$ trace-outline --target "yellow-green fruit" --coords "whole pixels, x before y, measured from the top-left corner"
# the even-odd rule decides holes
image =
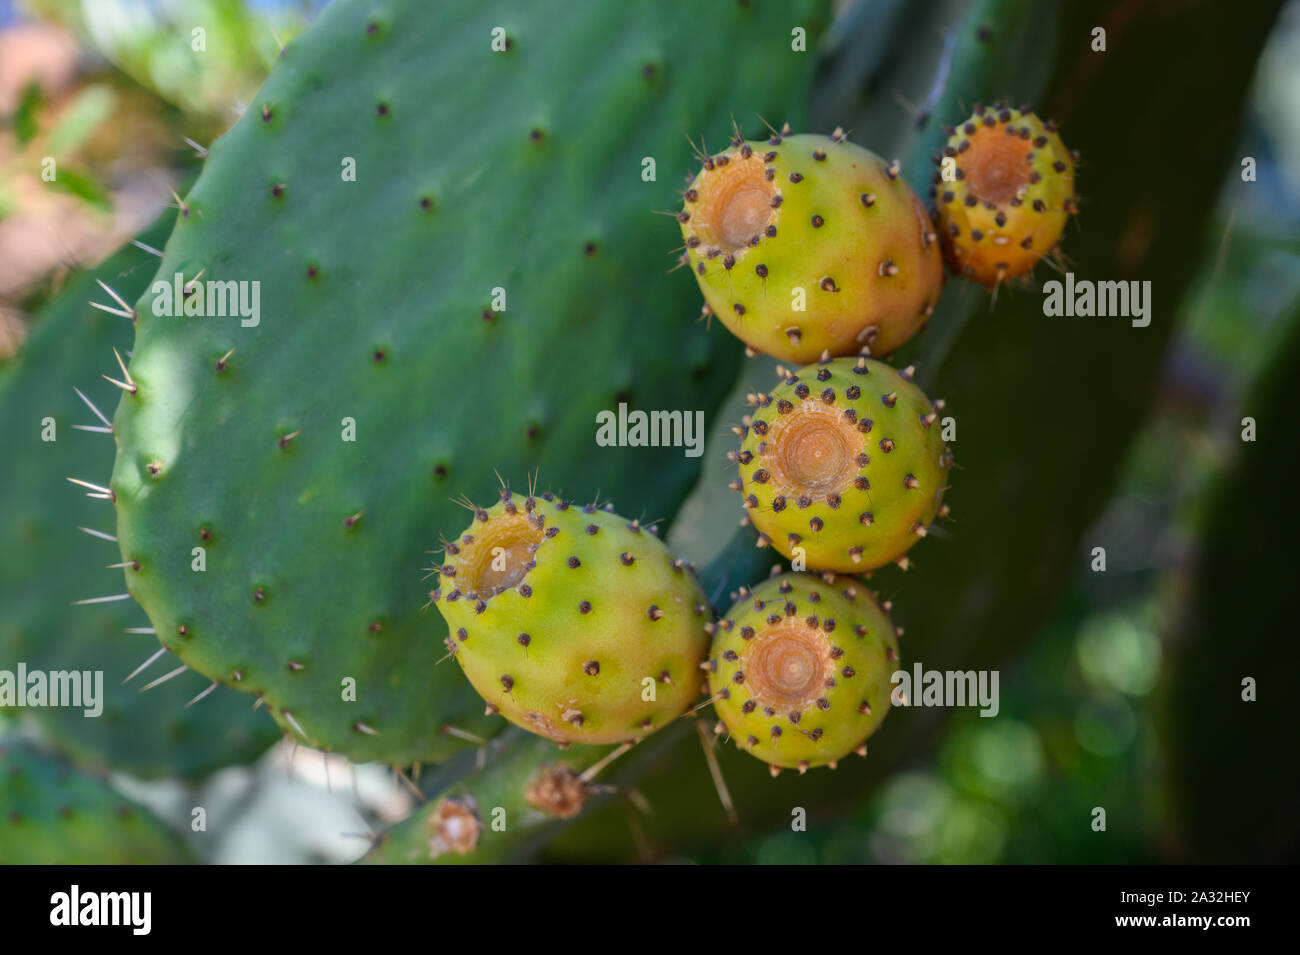
[[[912,369],[897,370],[884,362],[860,357],[827,359],[789,373],[773,392],[752,397],[755,411],[742,428],[742,448],[733,455],[739,474],[736,484],[762,544],[770,544],[800,568],[858,573],[896,560],[906,569],[906,554],[940,512],[952,458],[943,438],[942,401],[932,403],[912,380]]]
[[[717,624],[708,662],[710,693],[722,727],[741,748],[770,764],[774,773],[780,768],[806,768],[834,763],[853,751],[866,756],[865,740],[877,729],[889,710],[891,675],[899,668],[897,634],[885,611],[857,579],[828,574],[788,574],[772,578],[743,596]]]
[[[1057,245],[1069,216],[1076,210],[1074,181],[1076,158],[1065,146],[1052,122],[1045,122],[1024,107],[1018,110],[995,104],[989,109],[977,105],[974,114],[952,133],[938,162],[940,169],[932,194],[937,206],[946,259],[955,273],[990,286],[1025,273],[1044,255]]]
[[[833,355],[854,354],[867,345],[874,354],[887,354],[911,338],[926,322],[940,293],[945,274],[936,233],[925,207],[899,175],[899,166],[843,139],[836,135],[774,135],[767,143],[736,140],[726,152],[709,157],[687,190],[680,220],[688,261],[711,310],[733,333],[755,349],[798,364],[812,361],[826,351]]]
[[[501,502],[489,510],[477,509],[474,520],[457,541],[448,545],[434,601],[449,626],[448,646],[479,695],[511,722],[556,741],[607,743],[640,738],[680,715],[699,694],[698,668],[707,651],[712,614],[691,567],[675,559],[647,527],[595,506],[576,506],[548,494],[537,497],[503,493]]]

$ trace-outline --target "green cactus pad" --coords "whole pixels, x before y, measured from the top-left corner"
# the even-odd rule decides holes
[[[756,410],[743,426],[741,451],[732,454],[740,469],[735,486],[763,543],[810,569],[861,572],[898,560],[906,570],[906,553],[939,514],[952,460],[938,418],[943,402],[932,403],[912,381],[911,368],[900,371],[875,359],[831,358],[786,374],[783,383],[770,393],[754,396]]]
[[[160,650],[154,636],[126,631],[149,627],[146,615],[130,599],[78,604],[82,600],[124,595],[119,552],[112,540],[114,513],[109,501],[87,498],[87,489],[69,484],[68,477],[106,485],[115,455],[113,435],[79,429],[105,427],[78,394],[76,388],[107,415],[117,392],[100,375],[120,375],[112,351],[130,348],[131,321],[90,307],[91,300],[116,307],[97,279],[130,301],[145,289],[158,260],[132,246],[112,256],[95,269],[75,276],[37,316],[32,334],[16,358],[0,367],[0,443],[14,463],[0,468],[0,669],[16,675],[20,663],[29,672],[74,671],[102,683],[102,713],[88,718],[84,707],[48,706],[0,709],[35,721],[43,735],[81,763],[146,777],[194,777],[225,765],[252,760],[281,734],[265,713],[252,712],[248,698],[220,687],[190,707],[185,705],[211,686],[211,681],[185,671],[142,694],[141,688],[180,666],[174,655],[164,653],[130,682],[122,681]],[[145,243],[161,244],[171,221],[142,234]],[[110,540],[89,536],[79,527],[110,536]]]
[[[1054,123],[1045,122],[1030,111],[996,103],[991,107],[978,106],[972,116],[953,131],[940,157],[935,160],[940,168],[940,181],[933,187],[946,258],[953,272],[990,286],[1026,273],[1045,254],[1054,249],[1075,206],[1075,158],[1063,143]]]
[[[148,811],[117,793],[99,778],[86,773],[15,738],[0,739],[0,865],[53,864],[187,864],[197,861],[185,843]]]
[[[830,765],[852,752],[866,755],[865,740],[879,727],[890,707],[890,676],[898,667],[898,644],[894,627],[875,599],[856,579],[826,575],[786,574],[768,580],[743,595],[719,623],[710,652],[709,688],[722,726],[740,748],[769,763],[775,773],[780,769]]]
[[[473,523],[448,549],[435,602],[450,630],[446,645],[489,706],[519,726],[559,742],[611,743],[640,738],[678,717],[698,696],[698,668],[707,651],[712,613],[692,568],[674,557],[647,527],[594,505],[579,506],[547,494],[540,498],[502,492],[503,500],[489,510],[477,509]]]
[[[889,163],[838,134],[831,136],[774,134],[767,142],[735,142],[727,151],[708,158],[688,189],[679,219],[690,265],[711,310],[735,334],[753,348],[785,360],[806,364],[828,351],[833,355],[855,354],[867,345],[877,354],[889,354],[919,331],[937,303],[944,276],[939,246],[928,212],[900,175],[898,163]]]
[[[579,470],[566,489],[583,500],[614,489],[653,519],[671,516],[699,472],[683,447],[598,448],[595,415],[616,408],[713,411],[741,360],[729,339],[698,324],[690,278],[662,274],[675,226],[653,212],[674,205],[672,174],[689,166],[688,134],[723,124],[726,116],[780,115],[806,96],[814,58],[791,50],[791,28],[819,31],[824,3],[728,5],[701,19],[694,4],[589,6],[560,2],[379,0],[335,4],[290,45],[244,117],[216,143],[167,246],[157,289],[140,300],[131,382],[115,417],[121,444],[112,482],[131,592],[146,609],[163,643],[203,675],[258,695],[293,738],[361,760],[438,760],[498,726],[454,667],[434,665],[443,652],[439,617],[419,614],[428,592],[419,570],[434,534],[463,522],[452,498],[490,495],[493,467],[512,474]],[[245,286],[245,316],[216,317],[172,312],[214,312],[209,282],[259,282],[259,321],[252,325],[252,285]],[[191,295],[161,292],[201,273]],[[725,61],[733,68],[699,74],[698,63]],[[206,570],[191,569],[202,546]]]

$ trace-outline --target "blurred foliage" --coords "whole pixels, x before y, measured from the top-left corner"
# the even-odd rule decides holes
[[[13,352],[24,337],[14,313],[37,311],[74,268],[91,265],[145,226],[169,198],[169,189],[192,168],[196,156],[246,109],[284,44],[298,34],[321,4],[315,0],[245,2],[241,0],[19,0],[25,20],[0,37],[17,63],[13,76],[28,76],[8,111],[0,104],[0,260],[10,266],[0,278],[0,361]]]
[[[183,110],[192,124],[216,120],[218,133],[248,103],[278,55],[280,48],[302,29],[315,3],[277,4],[268,10],[235,0],[23,0],[30,15],[65,26],[132,79]]]

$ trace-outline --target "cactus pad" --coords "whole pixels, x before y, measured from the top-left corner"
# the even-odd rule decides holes
[[[99,778],[83,772],[15,738],[0,739],[0,865],[31,864],[49,865],[78,864],[114,865],[131,864],[186,864],[196,860],[183,841],[149,812],[117,793]]]
[[[141,300],[130,382],[115,419],[121,444],[112,482],[128,582],[167,646],[200,674],[258,695],[292,738],[359,760],[437,761],[498,726],[453,666],[434,666],[442,650],[440,618],[421,614],[420,566],[432,535],[462,523],[453,498],[491,494],[492,468],[517,474],[587,463],[567,489],[585,499],[615,487],[656,517],[671,516],[698,475],[698,461],[674,446],[602,453],[595,442],[597,412],[617,408],[714,410],[740,362],[728,341],[697,326],[690,280],[657,269],[675,228],[651,214],[673,202],[667,171],[688,163],[687,136],[731,111],[747,116],[793,109],[807,92],[814,58],[789,49],[792,26],[818,31],[824,3],[729,5],[701,24],[688,3],[591,8],[564,2],[378,0],[331,4],[287,49],[246,114],[215,144],[166,247],[157,288]],[[260,320],[213,314],[207,283],[259,282]],[[735,61],[739,51],[764,67],[697,72],[699,62]],[[192,295],[163,293],[179,272]],[[198,547],[205,548],[205,570],[193,569]]]
[[[127,248],[72,279],[38,315],[32,334],[15,359],[0,368],[0,444],[16,463],[0,470],[0,670],[15,672],[20,662],[30,672],[74,671],[102,680],[102,713],[89,719],[79,707],[36,707],[11,710],[37,723],[43,736],[80,763],[145,777],[174,776],[193,778],[225,765],[252,760],[281,735],[266,713],[252,711],[248,697],[220,687],[188,707],[212,682],[185,671],[143,693],[140,688],[176,670],[179,660],[160,651],[143,611],[128,599],[102,600],[123,595],[121,559],[113,540],[113,505],[68,482],[68,477],[106,484],[113,462],[115,440],[78,392],[107,414],[116,392],[100,375],[115,369],[113,348],[128,349],[132,334],[129,320],[90,307],[90,301],[111,302],[96,278],[131,300],[146,288],[157,260],[137,248]],[[166,237],[166,228],[146,231],[143,241],[160,245]],[[145,661],[157,657],[130,682],[122,682]]]

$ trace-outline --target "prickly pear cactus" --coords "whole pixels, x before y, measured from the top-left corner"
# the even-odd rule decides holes
[[[890,704],[890,675],[899,668],[896,632],[886,613],[856,579],[826,575],[788,574],[775,577],[746,592],[719,622],[710,652],[709,691],[720,720],[719,731],[728,733],[740,748],[769,763],[774,775],[782,768],[797,768],[801,773],[812,766],[831,765],[853,751],[866,756],[866,740],[886,717]]]
[[[608,788],[599,781],[602,769],[624,749],[576,744],[561,754],[551,741],[513,730],[490,742],[485,749],[483,765],[433,795],[418,811],[383,833],[362,862],[382,864],[479,864],[518,861],[563,823],[579,815]]]
[[[1075,211],[1075,157],[1066,148],[1053,122],[1044,122],[1026,107],[1015,109],[998,102],[989,107],[977,104],[972,115],[951,133],[942,155],[934,160],[940,169],[940,180],[930,192],[937,204],[946,258],[955,273],[990,286],[1027,273],[1042,256],[1055,248],[1070,215]]]
[[[862,357],[824,360],[786,374],[782,383],[770,393],[753,396],[756,409],[740,429],[742,446],[733,456],[739,471],[733,487],[740,492],[750,521],[760,534],[759,540],[791,558],[801,557],[809,569],[860,572],[897,560],[906,569],[906,553],[922,536],[941,509],[952,457],[943,440],[938,416],[943,402],[932,403],[912,381],[912,368],[898,370],[882,362]]]
[[[93,864],[104,865],[139,864],[185,864],[197,861],[184,842],[148,811],[120,795],[101,780],[10,736],[0,740],[0,864]]]
[[[93,270],[73,278],[37,317],[32,334],[17,357],[0,368],[0,446],[22,466],[0,466],[0,669],[16,674],[20,665],[29,673],[73,672],[98,698],[94,706],[0,706],[0,710],[29,718],[62,750],[85,764],[144,777],[168,776],[193,777],[222,766],[253,759],[281,734],[265,713],[251,711],[247,697],[219,687],[193,673],[175,673],[179,661],[159,649],[145,614],[123,594],[111,503],[68,481],[69,477],[101,483],[112,467],[114,439],[100,415],[111,411],[115,390],[100,375],[117,371],[112,349],[127,350],[131,341],[130,321],[91,307],[92,301],[117,307],[95,280],[110,284],[121,296],[133,298],[146,288],[157,261],[140,248],[128,247]],[[171,221],[141,235],[146,244],[161,245]],[[141,693],[141,689],[170,674],[172,678]]]
[[[944,280],[937,235],[925,207],[901,177],[899,163],[886,161],[841,136],[790,135],[784,130],[762,143],[735,139],[730,149],[708,158],[684,195],[684,209],[678,216],[687,249],[685,254],[711,310],[731,331],[753,348],[801,365],[828,351],[834,356],[855,353],[869,345],[875,354],[887,354],[914,336],[932,312]]]
[[[217,142],[168,243],[157,287],[139,301],[137,337],[115,423],[121,444],[111,480],[129,592],[145,607],[163,644],[204,676],[258,695],[293,738],[361,760],[435,760],[498,726],[453,665],[437,666],[444,635],[438,615],[419,613],[428,593],[419,569],[434,533],[462,523],[452,498],[490,495],[491,471],[568,473],[574,459],[588,462],[564,489],[581,500],[612,489],[654,518],[672,515],[699,470],[679,446],[595,454],[595,415],[625,402],[638,408],[713,410],[740,360],[727,337],[701,333],[687,277],[666,278],[654,264],[672,242],[673,224],[649,216],[674,202],[666,172],[689,167],[686,133],[722,125],[726,113],[780,115],[806,98],[813,57],[790,49],[792,27],[818,33],[825,4],[728,4],[702,20],[691,3],[591,7],[563,2],[381,0],[331,5],[286,51],[248,112]],[[726,61],[730,69],[700,73],[698,63]]]
[[[447,546],[435,603],[449,627],[447,646],[489,707],[514,723],[552,740],[595,743],[620,742],[645,736],[679,716],[698,695],[698,668],[707,651],[712,612],[691,567],[673,557],[648,527],[591,504],[583,506],[547,494],[537,497],[502,492],[502,501],[489,510],[476,509],[474,520],[459,538]]]

